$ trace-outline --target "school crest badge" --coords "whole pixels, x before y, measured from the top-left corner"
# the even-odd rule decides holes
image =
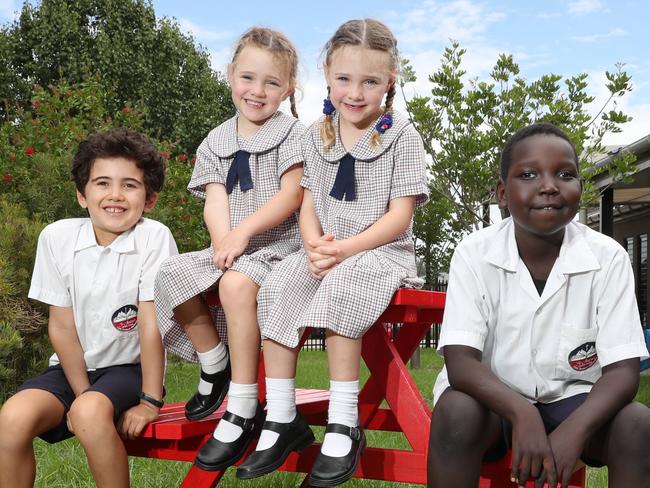
[[[112,316],[112,323],[117,330],[125,332],[132,330],[137,326],[137,314],[138,310],[137,306],[133,305],[125,305],[114,312]]]
[[[568,360],[570,367],[576,371],[584,371],[591,367],[598,359],[597,350],[596,352],[595,342],[587,342],[572,350],[569,354]]]

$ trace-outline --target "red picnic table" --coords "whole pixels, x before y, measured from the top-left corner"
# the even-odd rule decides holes
[[[362,356],[370,374],[359,395],[359,418],[365,430],[377,430],[403,433],[411,448],[403,449],[368,447],[363,454],[354,477],[426,485],[427,455],[431,411],[414,382],[406,365],[431,325],[442,321],[445,293],[410,289],[399,289],[387,309],[363,337]],[[125,441],[128,455],[192,462],[202,444],[209,438],[226,407],[225,403],[208,418],[192,422],[185,418],[183,402],[164,406],[159,419],[149,425],[138,439]],[[329,391],[299,388],[296,393],[297,407],[310,425],[326,425]],[[484,465],[479,488],[514,486],[509,481],[510,468],[506,459],[498,462]],[[292,453],[278,470],[308,473],[321,446],[316,443],[300,453]],[[223,471],[207,472],[192,464],[181,487],[215,487],[223,475]],[[264,366],[261,360],[258,378],[260,401],[265,402]],[[571,488],[584,487],[584,468],[573,477]],[[387,331],[386,324],[402,324],[395,338]],[[216,293],[212,293],[208,298],[209,303],[217,303]]]

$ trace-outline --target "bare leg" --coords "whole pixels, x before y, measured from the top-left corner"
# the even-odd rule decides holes
[[[326,341],[330,379],[336,381],[351,381],[358,380],[360,365],[362,339],[353,339],[334,334],[334,333],[327,329]]]
[[[228,334],[228,342],[231,356],[232,382],[242,384],[252,384],[257,382],[260,346],[261,342],[259,326],[257,320],[257,293],[260,287],[247,276],[237,271],[226,271],[219,282],[219,295],[226,318]]]
[[[209,308],[201,296],[196,296],[179,305],[174,310],[174,315],[176,319],[186,332],[195,348],[199,352],[205,352],[211,350],[219,344],[220,338],[211,316]]]
[[[272,340],[267,340],[264,340],[264,353],[265,373],[268,378],[273,378],[284,379],[295,378],[296,372],[296,365],[299,352],[298,348],[290,348]]]
[[[650,410],[645,406],[637,402],[633,402],[621,409],[615,417],[601,428],[589,441],[583,453],[586,458],[597,460],[608,465],[609,486],[616,488],[649,486],[650,480],[650,457],[647,452],[650,435]]]
[[[102,393],[91,391],[82,394],[73,402],[69,414],[74,433],[79,440],[86,454],[90,468],[96,484],[99,488],[112,487],[129,487],[128,457],[124,445],[114,425],[114,409],[111,401]]]
[[[51,393],[43,390],[33,389],[27,389],[18,393],[7,400],[0,411],[0,488],[12,488],[33,487],[36,471],[32,440],[40,434],[53,428],[59,424],[63,418],[65,409],[62,403]]]
[[[499,441],[502,431],[500,418],[486,408],[472,397],[464,393],[449,389],[443,394],[434,407],[432,417],[429,443],[428,464],[428,487],[469,488],[478,486],[482,459],[487,449]]]

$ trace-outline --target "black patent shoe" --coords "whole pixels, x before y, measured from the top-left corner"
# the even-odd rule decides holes
[[[224,400],[228,391],[231,375],[230,360],[224,370],[216,373],[208,374],[201,370],[201,379],[212,384],[211,394],[203,395],[197,391],[185,405],[185,415],[188,420],[198,420],[206,417],[218,409]]]
[[[243,432],[237,439],[231,442],[223,442],[216,439],[212,436],[200,449],[195,459],[195,464],[200,468],[207,471],[223,470],[236,463],[245,453],[252,440],[259,436],[264,418],[264,411],[259,403],[255,417],[251,419],[246,419],[230,412],[226,412],[222,419],[242,428]]]
[[[316,487],[330,487],[337,486],[349,480],[354,475],[362,453],[366,446],[366,442],[365,435],[361,427],[351,427],[340,424],[328,424],[325,433],[337,433],[345,435],[352,439],[352,445],[350,451],[347,455],[340,457],[333,457],[325,455],[320,451],[313,465],[309,480],[310,485]]]
[[[249,479],[258,477],[271,472],[275,470],[281,466],[292,451],[302,451],[314,442],[315,438],[311,429],[300,413],[296,411],[296,417],[289,423],[282,423],[270,421],[265,421],[261,430],[269,430],[280,434],[274,445],[267,449],[260,451],[255,451],[249,455],[247,459],[237,469],[237,477],[241,479]]]

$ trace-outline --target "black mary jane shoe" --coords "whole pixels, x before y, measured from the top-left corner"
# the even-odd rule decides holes
[[[231,378],[231,373],[230,362],[228,362],[225,370],[216,373],[208,374],[201,370],[201,379],[212,384],[211,394],[203,395],[197,391],[185,405],[185,415],[188,420],[198,420],[206,417],[216,411],[225,399],[229,386]]]
[[[255,451],[249,455],[247,459],[238,468],[236,474],[239,479],[251,479],[264,475],[273,471],[280,467],[292,451],[302,451],[314,442],[315,438],[311,429],[300,413],[296,411],[296,417],[289,423],[282,423],[270,421],[265,421],[261,430],[268,430],[279,433],[279,436],[274,445],[267,449],[260,451]]]
[[[195,459],[194,463],[200,468],[207,471],[213,471],[226,469],[236,463],[245,453],[252,440],[259,436],[264,418],[264,411],[259,403],[255,417],[251,419],[246,419],[238,415],[228,412],[224,414],[222,419],[242,428],[243,432],[237,439],[231,442],[223,442],[216,439],[212,436],[200,449]]]
[[[324,433],[337,433],[345,435],[352,439],[352,445],[350,451],[347,455],[340,457],[333,457],[325,455],[320,451],[313,465],[309,480],[310,485],[314,487],[330,487],[337,486],[349,480],[354,475],[362,453],[366,446],[366,442],[365,435],[361,427],[351,427],[340,424],[328,424]]]

